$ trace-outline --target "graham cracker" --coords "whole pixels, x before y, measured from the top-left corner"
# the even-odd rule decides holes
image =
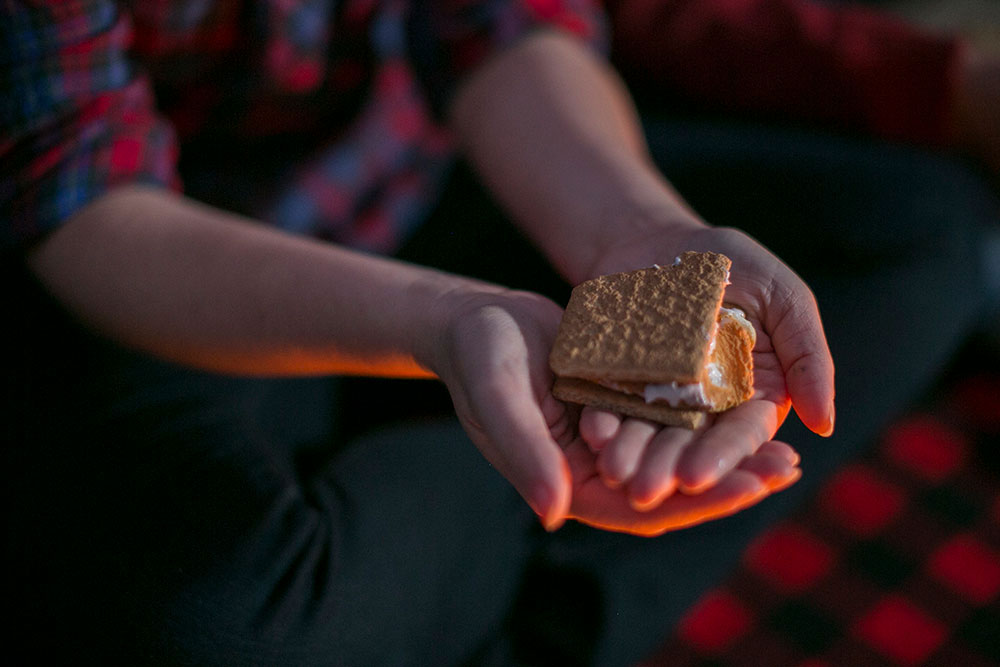
[[[715,253],[684,252],[674,265],[603,276],[578,285],[571,294],[550,357],[550,367],[559,376],[586,379],[606,379],[625,382],[660,383],[666,382],[695,383],[700,380],[707,361],[709,341],[714,331],[731,263],[726,256]]]
[[[693,429],[704,424],[706,413],[701,411],[677,409],[663,403],[646,403],[642,397],[618,392],[585,380],[566,377],[557,377],[552,390],[554,396],[558,399],[608,410],[625,415],[657,422],[662,424]]]

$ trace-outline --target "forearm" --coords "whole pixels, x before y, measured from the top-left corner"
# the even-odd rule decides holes
[[[662,224],[693,224],[696,219],[650,163],[634,106],[617,76],[571,37],[550,33],[533,36],[506,52],[471,77],[458,92],[452,107],[452,122],[464,150],[492,190],[566,277],[575,283],[587,278],[599,252],[620,233],[622,225],[642,224],[653,219]]]
[[[50,291],[85,323],[109,337],[166,358],[213,370],[253,374],[358,373],[403,376],[429,376],[424,348],[435,327],[434,310],[440,296],[471,284],[466,281],[395,262],[356,254],[327,244],[291,236],[159,190],[131,188],[113,192],[89,206],[37,247],[29,257],[30,266]]]

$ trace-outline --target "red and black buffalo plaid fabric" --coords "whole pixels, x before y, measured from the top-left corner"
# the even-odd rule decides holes
[[[942,665],[970,667],[1000,663],[1000,363],[984,369],[980,363],[949,379],[928,402],[891,426],[868,455],[839,471],[803,509],[753,542],[735,573],[722,585],[705,595],[688,613],[673,636],[643,667],[702,665],[796,665],[812,667],[848,665]]]

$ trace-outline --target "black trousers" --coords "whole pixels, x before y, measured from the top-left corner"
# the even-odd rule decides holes
[[[838,431],[830,441],[812,436],[792,418],[780,434],[802,452],[804,476],[798,485],[735,517],[653,539],[607,534],[574,524],[547,536],[504,480],[486,464],[452,419],[430,420],[445,395],[436,384],[236,378],[190,371],[121,348],[84,332],[12,261],[5,266],[14,331],[4,389],[5,603],[15,620],[5,627],[7,653],[26,663],[100,661],[116,664],[508,664],[632,664],[655,646],[697,596],[723,576],[752,537],[793,508],[833,470],[875,438],[880,427],[932,381],[976,321],[984,296],[978,288],[978,237],[1000,209],[979,178],[960,163],[915,150],[799,131],[660,118],[647,126],[651,147],[665,173],[707,220],[753,233],[803,275],[816,291],[838,368]],[[458,169],[432,218],[401,254],[447,268],[563,296],[567,289],[516,233],[466,170]]]

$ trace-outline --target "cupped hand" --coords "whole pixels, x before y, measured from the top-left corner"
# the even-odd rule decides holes
[[[799,455],[785,443],[773,441],[762,444],[756,451],[742,459],[735,468],[725,473],[712,487],[698,494],[674,493],[648,507],[639,509],[621,489],[610,489],[596,468],[596,458],[581,438],[577,438],[567,447],[566,452],[574,482],[573,500],[570,517],[597,528],[645,536],[654,536],[734,514],[793,484],[802,475],[798,467]]]
[[[756,502],[797,479],[797,455],[786,445],[774,442],[763,448],[756,442],[708,492],[697,495],[676,494],[652,511],[637,511],[623,491],[611,489],[600,481],[599,458],[580,437],[580,410],[555,399],[550,390],[554,379],[547,360],[563,311],[548,299],[529,293],[487,289],[449,295],[433,365],[451,393],[459,420],[482,453],[513,485],[550,530],[570,517],[604,529],[650,535],[727,515]]]
[[[748,236],[734,229],[708,227],[698,223],[662,228],[653,226],[626,236],[605,251],[592,270],[593,276],[671,263],[683,250],[718,251],[732,259],[731,279],[724,296],[726,304],[741,307],[758,332],[754,353],[754,395],[749,401],[709,419],[701,429],[662,428],[642,420],[624,419],[610,412],[586,409],[580,419],[580,433],[597,459],[597,470],[607,488],[624,487],[631,506],[644,511],[657,507],[678,489],[689,497],[717,486],[738,470],[741,463],[769,444],[793,405],[803,423],[819,435],[831,435],[834,423],[834,369],[815,300],[807,286],[786,265]]]
[[[467,433],[487,460],[512,484],[549,529],[555,528],[565,520],[571,501],[571,477],[563,449],[575,435],[576,423],[571,412],[551,395],[552,379],[547,360],[561,317],[561,309],[548,299],[532,293],[485,289],[448,296],[434,370],[448,387],[458,417]]]

